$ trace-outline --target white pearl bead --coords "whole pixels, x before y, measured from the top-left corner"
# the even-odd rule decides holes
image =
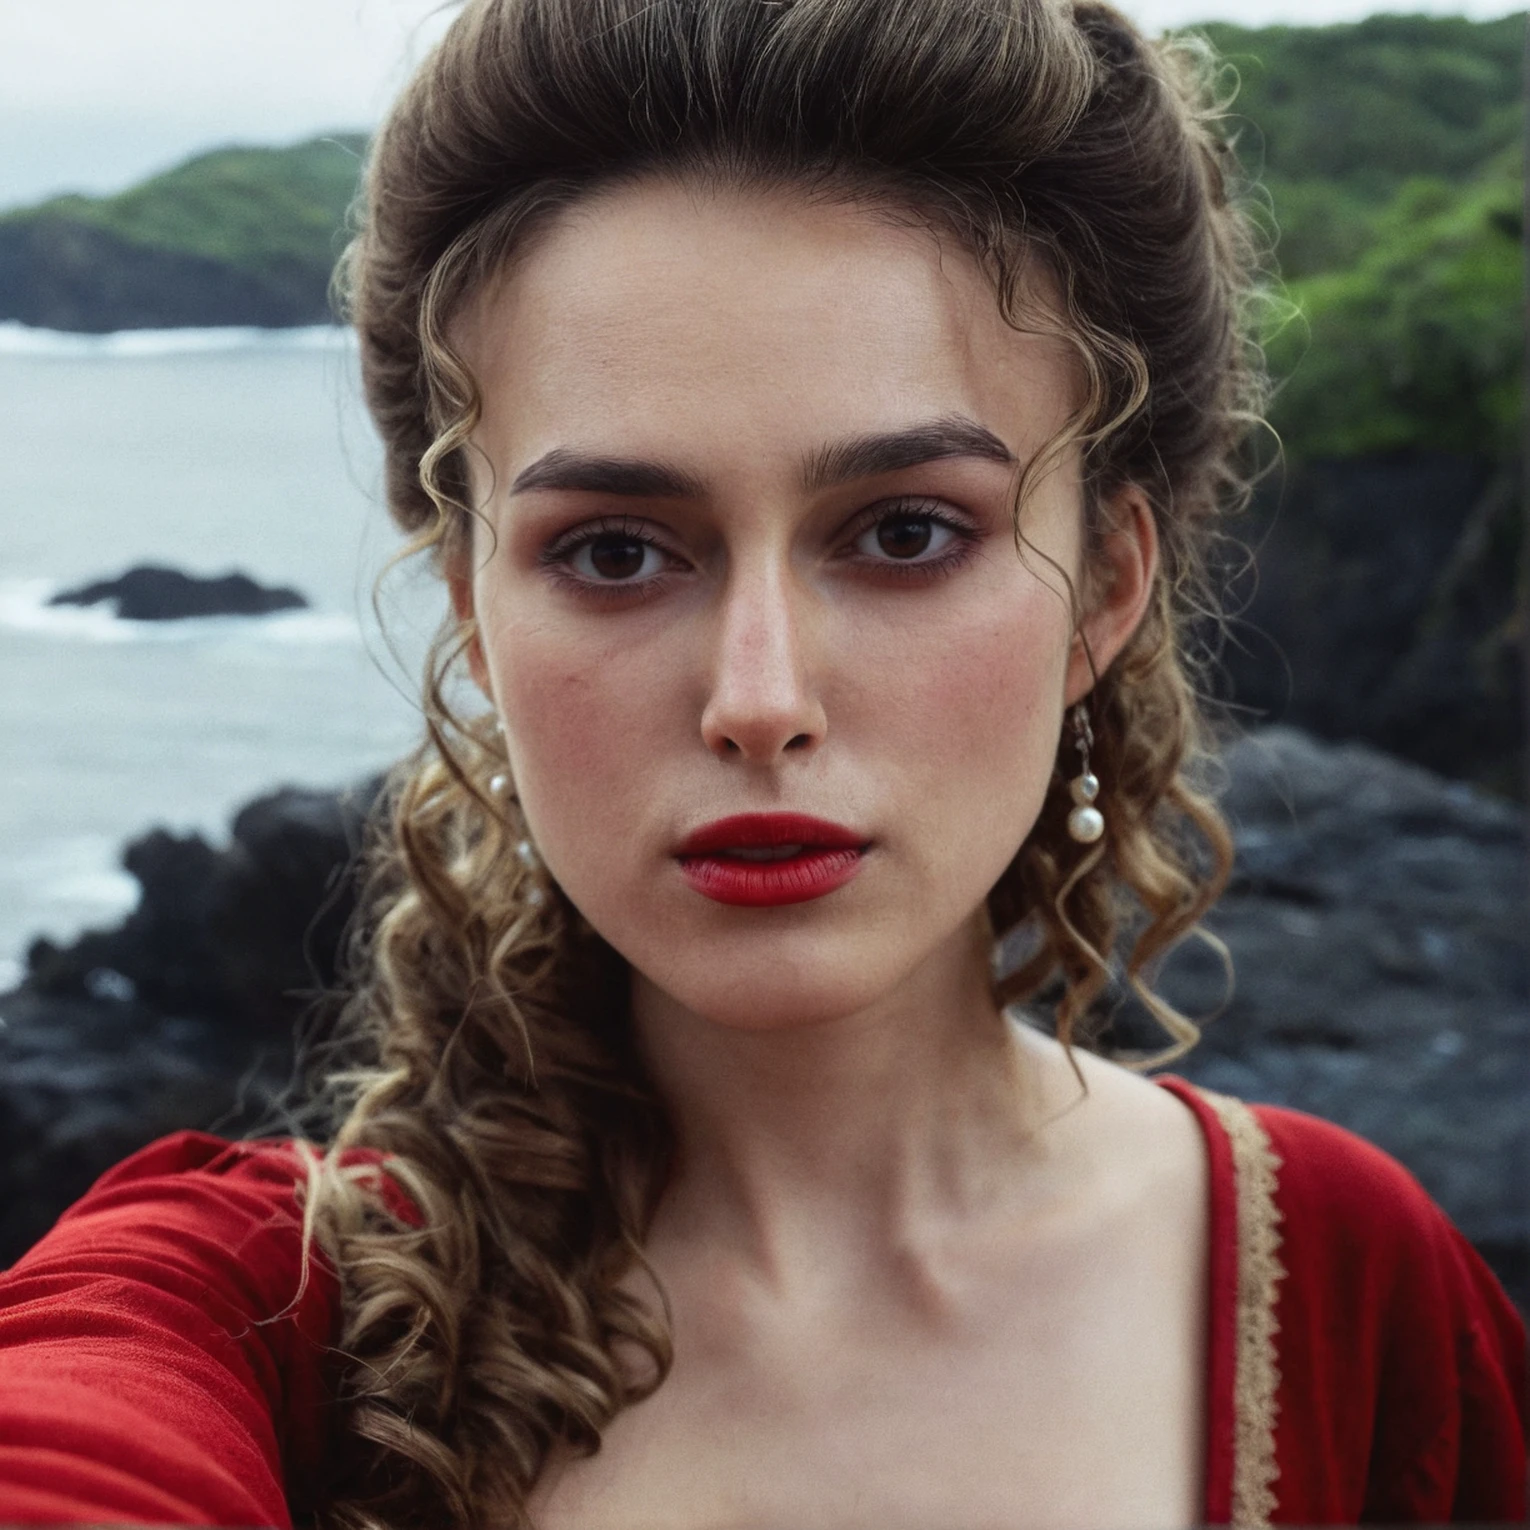
[[[1098,796],[1100,788],[1098,778],[1091,773],[1087,772],[1071,781],[1070,792],[1075,804],[1082,807],[1093,803]]]
[[[1070,814],[1067,821],[1068,831],[1072,839],[1083,844],[1091,844],[1099,840],[1104,833],[1105,823],[1102,814],[1093,806],[1078,806]]]
[[[530,871],[539,870],[540,862],[534,846],[527,840],[521,840],[516,847],[516,853],[523,867]]]
[[[511,783],[509,774],[500,773],[493,776],[489,782],[489,789],[495,796],[502,796],[508,793]]]

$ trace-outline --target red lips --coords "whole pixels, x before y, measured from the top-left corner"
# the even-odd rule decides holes
[[[676,852],[682,872],[693,888],[715,901],[735,906],[768,907],[811,901],[844,886],[858,873],[868,843],[864,837],[840,825],[798,814],[747,814],[716,821],[691,833]]]

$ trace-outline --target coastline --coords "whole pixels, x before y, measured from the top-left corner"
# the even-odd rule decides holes
[[[31,326],[16,320],[0,320],[0,356],[89,358],[177,356],[255,350],[294,350],[343,351],[356,349],[355,333],[348,325],[328,324],[273,327],[246,325],[120,329],[96,333]]]

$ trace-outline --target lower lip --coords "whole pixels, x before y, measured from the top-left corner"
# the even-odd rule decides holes
[[[864,852],[854,848],[808,850],[785,861],[755,862],[717,855],[685,856],[679,862],[683,874],[694,889],[716,902],[740,907],[769,907],[808,902],[825,896],[850,882],[860,870]]]

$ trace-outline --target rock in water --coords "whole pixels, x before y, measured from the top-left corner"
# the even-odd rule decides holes
[[[213,577],[197,577],[169,567],[142,564],[113,579],[98,581],[58,593],[49,600],[51,606],[90,606],[113,600],[118,618],[126,620],[158,621],[217,616],[257,616],[287,610],[308,608],[308,601],[296,590],[285,587],[264,587],[239,571]]]

